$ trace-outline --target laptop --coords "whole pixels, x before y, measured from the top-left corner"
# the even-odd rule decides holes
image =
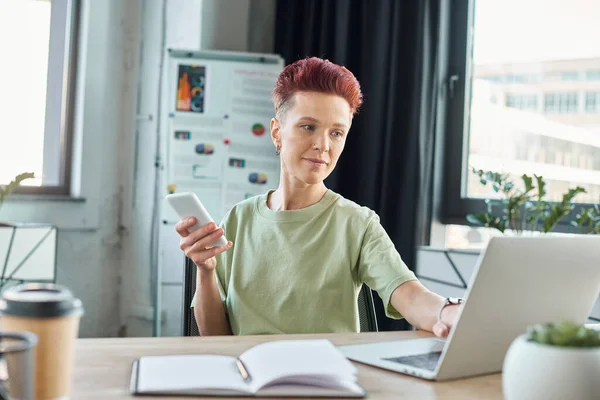
[[[600,291],[600,235],[546,236],[531,237],[493,237],[479,259],[469,285],[462,308],[455,325],[447,339],[427,338],[343,346],[338,347],[345,356],[354,361],[430,380],[448,380],[500,372],[506,352],[514,339],[527,331],[528,326],[539,323],[556,322],[566,319],[585,324]]]

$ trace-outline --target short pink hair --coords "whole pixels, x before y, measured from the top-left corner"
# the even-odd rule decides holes
[[[299,60],[285,67],[278,77],[273,93],[273,101],[278,115],[285,112],[290,106],[290,101],[296,92],[317,92],[336,95],[345,99],[348,103],[352,113],[356,114],[362,103],[363,98],[359,82],[352,73],[344,67],[316,57],[312,57]]]

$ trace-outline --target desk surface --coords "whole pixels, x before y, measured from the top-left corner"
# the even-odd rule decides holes
[[[129,382],[132,362],[139,356],[195,353],[218,354],[236,356],[252,346],[267,341],[282,339],[290,339],[327,338],[337,345],[364,343],[388,340],[397,340],[431,336],[423,332],[382,332],[376,333],[310,335],[262,336],[238,337],[197,337],[151,338],[78,339],[71,399],[145,399],[150,397],[137,397],[129,395]],[[431,399],[502,399],[501,382],[501,374],[496,374],[445,382],[432,382],[357,363],[359,383],[369,392],[368,399],[395,399],[406,398],[426,400]],[[189,397],[161,397],[160,400],[177,399],[189,399]]]

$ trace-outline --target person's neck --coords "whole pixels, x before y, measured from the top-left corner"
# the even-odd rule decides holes
[[[328,190],[322,182],[314,185],[291,185],[282,180],[279,186],[269,197],[268,202],[268,206],[271,210],[276,211],[296,210],[308,207],[317,203],[320,201]]]

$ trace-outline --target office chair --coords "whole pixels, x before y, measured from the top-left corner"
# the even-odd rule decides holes
[[[195,292],[196,280],[196,267],[190,258],[185,257],[183,291],[183,336],[199,336],[198,328],[194,317],[193,310],[190,306]],[[375,332],[378,330],[374,304],[371,289],[365,285],[363,285],[358,297],[358,303],[360,327],[360,332]]]

